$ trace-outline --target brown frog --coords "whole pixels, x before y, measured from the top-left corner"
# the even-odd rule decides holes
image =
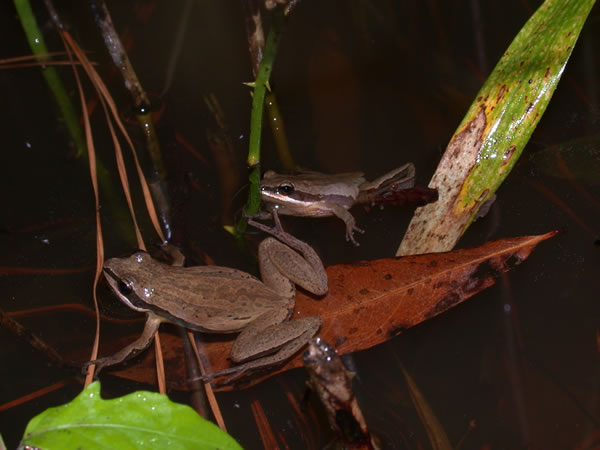
[[[231,352],[231,359],[236,365],[224,371],[206,376],[205,379],[230,374],[239,375],[248,370],[276,364],[289,358],[307,343],[320,328],[321,320],[318,316],[289,320],[295,306],[295,284],[320,297],[328,292],[327,276],[320,258],[310,246],[285,232],[280,228],[271,229],[259,223],[248,221],[254,226],[273,235],[262,241],[257,252],[262,281],[247,273],[233,268],[213,266],[177,267],[164,264],[155,260],[147,253],[140,251],[128,257],[108,259],[104,266],[104,273],[109,284],[121,301],[133,309],[147,314],[147,320],[141,337],[114,355],[91,362],[99,368],[119,363],[148,347],[161,322],[171,322],[193,330],[209,333],[238,333]]]
[[[414,186],[415,178],[415,168],[412,163],[408,163],[370,182],[366,181],[362,172],[355,172],[332,175],[309,171],[304,171],[296,175],[281,175],[269,170],[264,174],[261,184],[261,197],[269,215],[274,209],[280,214],[287,215],[317,217],[337,216],[346,223],[346,240],[350,240],[355,246],[359,245],[354,236],[354,232],[365,232],[356,225],[356,221],[348,210],[356,204],[365,203],[370,203],[373,196],[380,195],[386,192],[410,188]]]

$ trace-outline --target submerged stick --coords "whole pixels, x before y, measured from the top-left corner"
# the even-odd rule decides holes
[[[136,108],[136,115],[145,143],[144,147],[152,163],[152,171],[144,170],[165,238],[169,240],[172,232],[170,206],[166,180],[167,174],[151,114],[151,103],[137,76],[129,58],[114,27],[111,17],[104,0],[89,0],[88,4],[94,19],[103,37],[108,52],[114,64],[118,68],[126,87],[130,93]]]

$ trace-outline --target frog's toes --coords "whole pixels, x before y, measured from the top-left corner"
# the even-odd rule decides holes
[[[358,247],[360,244],[354,237],[353,232],[350,232],[346,234],[346,241],[351,241],[353,244],[354,245]]]

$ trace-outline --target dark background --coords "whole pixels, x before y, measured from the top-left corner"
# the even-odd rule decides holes
[[[490,214],[470,227],[459,246],[474,246],[495,238],[542,233],[565,226],[568,231],[539,246],[528,260],[489,289],[447,313],[410,330],[380,346],[354,355],[356,390],[371,431],[382,439],[385,448],[429,448],[426,432],[412,404],[399,364],[409,371],[455,446],[474,420],[477,427],[466,435],[463,448],[585,449],[600,421],[598,340],[600,309],[597,295],[600,279],[598,146],[598,7],[591,13],[551,103],[515,168],[501,187]],[[446,145],[492,67],[538,5],[539,1],[302,1],[292,14],[283,38],[272,77],[294,157],[301,166],[326,172],[363,170],[370,179],[410,160],[416,164],[419,183],[427,184]],[[91,289],[95,251],[93,196],[86,167],[71,158],[68,141],[38,68],[0,71],[2,157],[0,187],[3,208],[0,217],[0,306],[5,312],[36,310],[13,317],[64,353],[89,349],[93,340],[93,318],[68,312],[47,315],[38,308],[72,304],[92,306]],[[214,125],[202,98],[213,93],[221,102],[236,156],[232,169],[243,175],[248,139],[250,96],[243,83],[252,79],[240,2],[193,2],[173,84],[159,103],[165,107],[165,124],[159,126],[163,147],[169,149],[169,169],[180,195],[176,207],[180,236],[195,262],[205,253],[217,263],[251,270],[221,225],[235,217],[220,217],[219,181],[213,154],[208,150],[205,129]],[[230,433],[246,448],[264,447],[250,406],[259,401],[281,447],[321,448],[333,438],[314,395],[300,411],[307,374],[296,369],[243,391],[217,395]],[[66,380],[64,387],[0,412],[0,430],[9,448],[15,447],[29,419],[46,408],[68,402],[82,387],[6,330],[0,328],[0,405]],[[108,1],[120,36],[133,42],[129,54],[144,87],[156,99],[162,89],[182,6],[176,2]],[[358,249],[345,242],[342,223],[336,219],[285,219],[286,229],[315,246],[327,265],[394,255],[413,209],[389,208],[355,213],[359,225],[367,230]],[[126,117],[132,115],[129,100],[109,64],[88,13],[78,2],[56,1],[56,7],[71,25],[71,32],[91,54]],[[2,2],[0,16],[4,58],[30,54],[11,2]],[[118,231],[129,225],[115,222],[110,214],[104,218],[108,257],[134,250]],[[155,387],[120,381],[108,375],[101,378],[106,396]],[[109,142],[99,109],[93,118],[99,153],[110,162]],[[269,131],[265,126],[262,168],[280,170]],[[99,292],[106,314],[130,315],[102,285]],[[52,50],[60,49],[42,6],[33,4]],[[185,138],[204,158],[204,162],[174,143],[176,134]],[[558,152],[568,161],[571,179],[566,179],[552,156]],[[73,273],[25,273],[22,268],[73,269]],[[70,68],[59,70],[72,89]],[[186,402],[186,393],[170,391],[172,398]],[[152,232],[142,217],[143,229],[151,241]],[[244,201],[244,192],[232,200],[239,207]]]

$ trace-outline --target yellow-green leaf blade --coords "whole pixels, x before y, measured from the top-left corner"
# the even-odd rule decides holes
[[[544,112],[556,87],[584,23],[595,0],[546,0],[528,21],[515,38],[481,89],[450,142],[429,185],[438,190],[440,200],[417,210],[397,253],[403,255],[447,251],[451,250],[475,216],[481,205],[490,198],[511,170]]]

